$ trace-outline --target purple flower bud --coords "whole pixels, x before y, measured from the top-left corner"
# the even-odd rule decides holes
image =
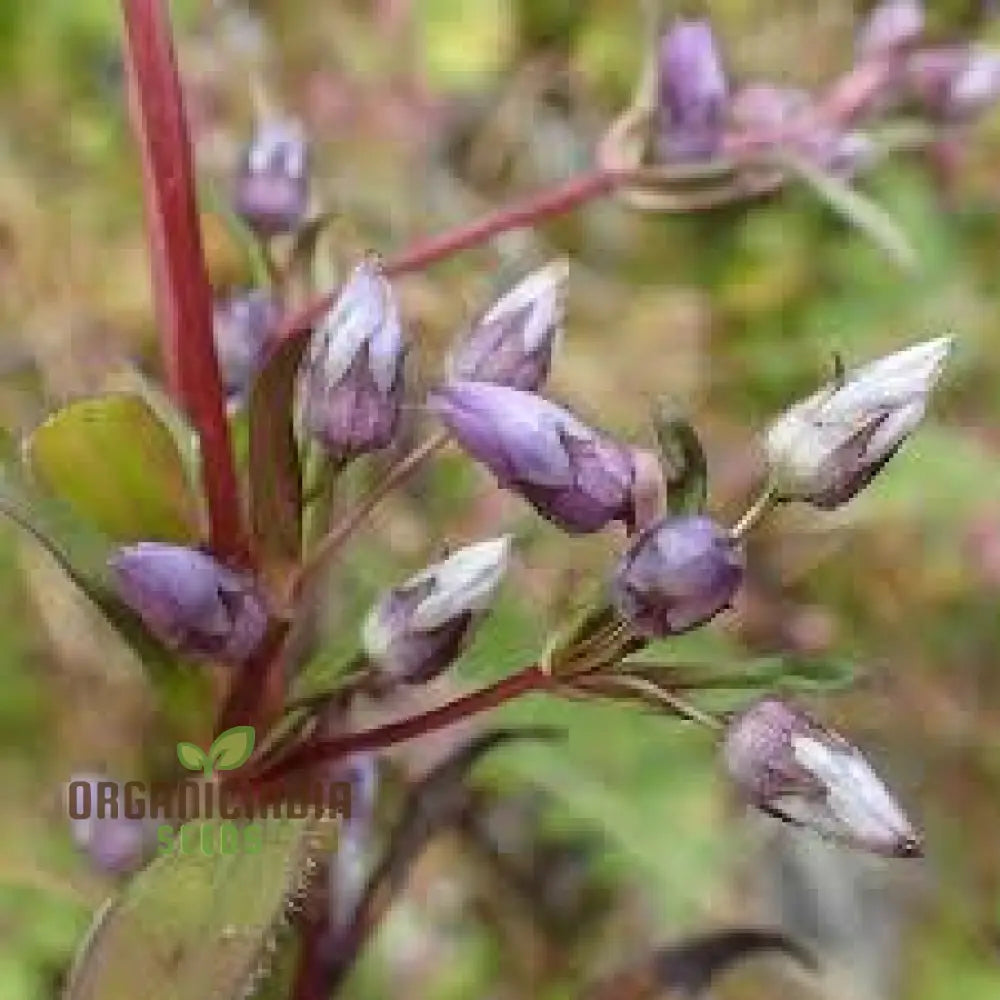
[[[744,564],[742,556],[726,531],[709,518],[698,515],[662,519],[641,533],[622,557],[612,578],[612,596],[619,610],[641,633],[650,636],[664,636],[680,634],[705,623],[729,605],[743,578]]]
[[[877,854],[899,857],[913,857],[922,854],[921,838],[858,749],[796,707],[769,696],[757,702],[731,720],[724,739],[723,754],[726,768],[738,791],[746,801],[778,817]]]
[[[925,15],[923,3],[918,0],[883,0],[872,11],[858,35],[856,48],[859,59],[888,57],[920,41],[924,33]]]
[[[505,536],[462,548],[445,560],[424,570],[403,584],[386,593],[372,611],[364,625],[363,641],[366,652],[391,678],[408,683],[423,683],[438,675],[452,663],[466,646],[481,618],[489,606],[507,568],[510,539]]]
[[[152,634],[170,647],[184,654],[208,657],[235,664],[244,663],[261,643],[267,628],[268,616],[263,599],[251,579],[227,569],[210,556],[193,549],[157,542],[144,542],[119,549],[109,563],[122,599],[138,614]]]
[[[1000,53],[976,46],[950,46],[915,52],[908,59],[906,68],[908,84],[915,97],[930,114],[943,121],[954,122],[968,121],[989,110],[1000,98]]]
[[[480,382],[452,381],[430,396],[429,406],[435,410],[466,451],[493,472],[501,486],[518,492],[545,517],[572,533],[585,533],[599,530],[614,520],[633,522],[633,466],[631,450],[586,426],[570,412],[542,397],[513,388]]]
[[[712,158],[721,145],[727,111],[728,87],[712,27],[706,20],[678,21],[661,39],[658,64],[658,158],[663,161],[696,161]]]
[[[78,782],[90,786],[90,814],[81,818],[69,817],[70,831],[74,843],[86,853],[94,867],[106,874],[120,874],[134,871],[141,867],[149,851],[154,828],[147,820],[127,818],[124,813],[125,804],[121,785],[101,775],[84,774],[72,776],[67,785],[67,795],[72,794],[71,789]],[[115,799],[117,815],[95,816],[98,799],[98,785],[116,785]]]
[[[937,381],[953,342],[947,336],[909,347],[868,364],[849,376],[842,385],[826,386],[779,417],[766,432],[765,450],[773,483],[783,498],[803,500],[823,509],[833,509],[851,499],[873,479],[923,419],[929,394]]]
[[[270,334],[282,317],[279,302],[267,290],[252,290],[217,301],[214,308],[214,330],[215,344],[224,386],[228,397],[240,397],[246,392],[264,357]]]
[[[314,333],[301,373],[301,392],[305,428],[322,443],[335,461],[343,462],[390,444],[397,429],[403,394],[404,343],[398,310],[391,287],[374,259],[365,259],[356,267],[327,316]]]
[[[245,152],[242,166],[235,185],[234,209],[260,236],[269,237],[295,231],[306,217],[309,196],[308,151],[301,129],[297,124],[284,121],[271,121],[260,124]]]
[[[561,333],[564,311],[565,286],[568,276],[568,263],[563,260],[557,260],[533,272],[494,303],[453,351],[449,360],[449,378],[488,382],[534,391],[548,378],[553,352]]]

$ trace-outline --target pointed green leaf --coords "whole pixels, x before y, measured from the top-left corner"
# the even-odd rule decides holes
[[[215,740],[209,750],[209,755],[216,769],[221,770],[233,770],[243,765],[249,758],[253,751],[255,740],[255,731],[252,726],[244,725],[231,728],[220,734]]]
[[[198,506],[186,474],[183,461],[171,433],[144,399],[137,395],[118,393],[81,400],[56,412],[30,436],[25,453],[33,474],[49,492],[63,499],[113,541],[125,543],[148,539],[191,544],[198,542]]]
[[[177,744],[177,756],[182,766],[191,771],[202,771],[208,761],[208,758],[204,751],[196,745],[188,742],[181,742]]]
[[[707,460],[698,435],[691,423],[679,414],[668,401],[661,401],[656,407],[653,417],[654,426],[662,459],[667,491],[667,507],[673,515],[700,513],[704,508],[707,496]]]
[[[281,595],[284,583],[297,566],[300,558],[302,529],[302,477],[293,421],[296,374],[308,341],[304,335],[286,339],[271,353],[252,387],[248,404],[249,449],[250,519],[255,547],[261,561],[265,577],[277,594]]]

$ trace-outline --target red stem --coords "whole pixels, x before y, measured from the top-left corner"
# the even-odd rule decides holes
[[[625,175],[598,168],[582,174],[554,187],[530,196],[518,203],[495,210],[470,223],[419,241],[385,264],[385,273],[390,277],[418,271],[458,252],[481,244],[498,234],[512,230],[532,227],[542,220],[563,214],[588,202],[611,192]],[[311,301],[284,324],[281,337],[297,336],[306,334],[332,303],[333,295],[325,294]]]
[[[491,685],[462,696],[426,712],[370,729],[305,744],[277,762],[255,780],[268,783],[290,773],[303,771],[321,763],[338,759],[357,753],[382,749],[440,730],[472,716],[495,708],[522,695],[547,689],[551,684],[551,678],[535,664],[505,677]]]
[[[243,529],[240,498],[213,335],[212,295],[204,261],[189,138],[165,0],[122,0],[125,31],[125,62],[128,76],[131,117],[142,159],[144,197],[156,309],[168,386],[193,423],[201,442],[202,477],[208,509],[210,541],[213,552],[228,561],[245,564],[248,550]]]

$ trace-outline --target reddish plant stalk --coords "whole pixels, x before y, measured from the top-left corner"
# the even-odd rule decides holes
[[[259,784],[267,784],[294,773],[305,771],[319,764],[340,759],[356,753],[383,749],[445,728],[465,719],[500,706],[527,693],[545,691],[553,686],[552,678],[537,665],[531,665],[483,688],[476,690],[423,713],[362,731],[307,743],[280,759],[270,768],[252,780]]]
[[[189,417],[201,441],[202,477],[209,517],[209,536],[212,552],[231,563],[245,564],[248,558],[238,485],[213,334],[212,296],[202,246],[190,143],[165,0],[122,0],[125,31],[125,62],[128,76],[131,117],[142,160],[143,186],[155,302],[167,380],[172,393]]]

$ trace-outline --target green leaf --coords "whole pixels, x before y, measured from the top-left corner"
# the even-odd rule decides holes
[[[864,233],[903,270],[910,271],[916,267],[918,259],[911,242],[893,218],[883,208],[839,178],[825,172],[803,158],[789,154],[782,157],[782,162],[791,169],[802,179],[832,208],[845,218],[850,224]]]
[[[259,849],[223,854],[218,849],[220,827],[233,825],[214,820],[189,823],[191,844],[200,845],[202,838],[217,849],[207,855],[196,846],[191,854],[179,850],[176,830],[167,844],[174,847],[129,881],[120,898],[99,912],[76,958],[64,1000],[134,1000],[140,982],[145,1000],[231,1000],[249,995],[247,985],[265,971],[272,958],[276,933],[286,918],[287,906],[301,895],[316,857],[333,849],[329,835],[336,821],[280,819],[257,820]],[[245,848],[248,826],[238,825]]]
[[[248,403],[249,447],[250,519],[255,547],[266,579],[273,592],[282,597],[285,584],[298,565],[301,554],[302,522],[302,477],[293,421],[296,374],[308,341],[304,335],[284,340],[271,354],[254,382]]]
[[[202,771],[209,759],[202,749],[196,745],[188,742],[181,742],[177,744],[177,756],[182,766],[191,771]]]
[[[678,414],[669,402],[661,401],[654,411],[653,420],[664,470],[667,492],[667,507],[673,515],[693,514],[701,512],[705,507],[708,483],[706,457],[697,432],[688,420]]]
[[[217,770],[234,770],[243,765],[249,758],[253,751],[255,740],[255,729],[251,726],[244,725],[231,728],[220,734],[215,740],[209,750],[209,756]]]
[[[113,541],[125,543],[151,539],[190,545],[198,542],[198,506],[186,474],[183,460],[171,433],[142,396],[118,393],[81,400],[56,412],[29,437],[25,455],[36,478],[50,493],[63,499]]]

